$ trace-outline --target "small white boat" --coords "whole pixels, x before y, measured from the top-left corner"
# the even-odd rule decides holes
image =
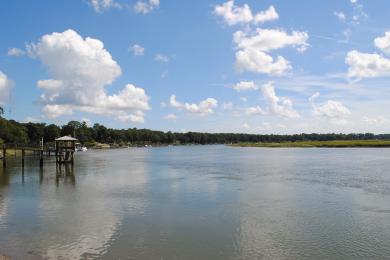
[[[87,147],[83,146],[79,143],[76,143],[75,146],[75,151],[78,152],[86,152],[88,150]]]

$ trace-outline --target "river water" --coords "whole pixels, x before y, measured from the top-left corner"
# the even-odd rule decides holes
[[[7,170],[0,169],[0,253],[15,259],[252,259],[390,259],[390,149],[370,148],[341,149],[293,148],[237,148],[222,146],[188,146],[183,147],[137,148],[81,152],[76,154],[74,167],[56,168],[54,158],[45,158],[44,167],[40,170],[38,160],[28,159],[23,171],[18,158],[10,158]]]

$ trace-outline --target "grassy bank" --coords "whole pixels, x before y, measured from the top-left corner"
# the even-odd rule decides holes
[[[281,147],[299,147],[306,148],[315,147],[336,148],[359,147],[390,147],[390,140],[338,140],[336,141],[308,141],[286,142],[268,142],[270,143],[265,142],[261,143],[243,143],[233,144],[230,146],[243,147],[276,147],[274,148]]]
[[[7,149],[6,151],[7,153],[7,157],[18,156],[16,157],[21,156],[22,156],[22,151],[20,150],[11,149]],[[34,153],[31,151],[25,151],[25,155],[30,155]],[[2,150],[0,150],[0,159],[2,156]],[[1,257],[0,259],[1,260]]]

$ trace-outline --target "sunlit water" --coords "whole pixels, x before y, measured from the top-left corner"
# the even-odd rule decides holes
[[[37,160],[29,159],[23,172],[18,158],[11,158],[7,170],[0,169],[0,253],[16,259],[78,259],[82,258],[125,259],[390,259],[390,149],[298,149],[234,148],[222,146],[192,146],[188,147],[134,148],[77,153],[74,167],[57,169],[53,158],[45,158],[44,168],[40,171]]]

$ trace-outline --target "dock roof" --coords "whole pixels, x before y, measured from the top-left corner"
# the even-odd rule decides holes
[[[55,139],[55,141],[77,141],[78,139],[68,136],[65,136]]]

